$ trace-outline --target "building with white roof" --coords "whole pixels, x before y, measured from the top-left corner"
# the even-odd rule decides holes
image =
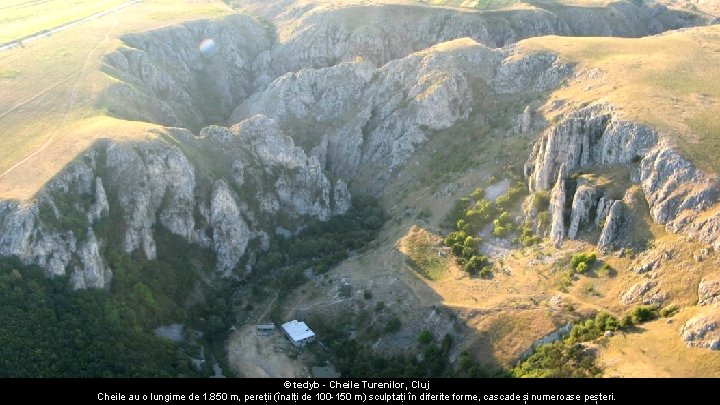
[[[285,334],[296,347],[300,347],[306,344],[315,340],[315,334],[304,322],[300,322],[296,320],[293,320],[282,325],[282,329]]]

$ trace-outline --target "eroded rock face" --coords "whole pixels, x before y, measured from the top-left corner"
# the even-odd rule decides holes
[[[622,241],[625,237],[628,230],[627,227],[629,223],[626,214],[626,207],[623,201],[617,199],[612,205],[608,214],[600,237],[598,241],[598,249],[602,252],[608,252],[622,246],[623,245]]]
[[[713,350],[720,350],[720,308],[712,307],[701,312],[689,320],[680,328],[680,332],[684,341],[689,347],[707,348]]]
[[[548,53],[523,54],[516,48],[492,49],[531,36],[548,34],[643,35],[664,29],[667,10],[644,8],[615,8],[628,18],[595,18],[591,23],[581,14],[556,15],[535,10],[520,10],[511,16],[500,13],[472,13],[401,6],[402,18],[389,24],[369,15],[368,24],[333,23],[335,15],[264,2],[279,20],[293,15],[297,23],[278,44],[267,26],[244,14],[213,21],[200,21],[123,38],[125,46],[105,58],[104,70],[120,81],[104,97],[111,112],[122,117],[188,128],[200,135],[178,129],[168,130],[171,141],[156,140],[122,144],[105,141],[61,172],[33,203],[0,202],[0,255],[20,257],[23,262],[41,265],[51,275],[69,274],[75,288],[108,286],[112,274],[100,254],[107,237],[99,232],[100,223],[109,215],[121,219],[121,248],[128,253],[139,251],[150,260],[156,257],[155,234],[160,226],[188,241],[213,249],[218,257],[218,270],[227,275],[237,267],[253,239],[266,247],[268,230],[275,229],[277,220],[327,219],[350,208],[348,184],[361,170],[374,170],[369,176],[380,189],[391,172],[399,168],[433,135],[471,117],[475,103],[490,97],[542,92],[554,89],[572,68]],[[589,166],[640,163],[640,180],[655,219],[677,230],[691,230],[708,242],[720,231],[720,218],[701,217],[696,209],[710,207],[718,200],[715,185],[673,150],[661,145],[655,132],[617,118],[609,106],[585,107],[543,133],[526,168],[531,190],[547,190],[559,184],[553,192],[553,240],[559,243],[566,234],[562,214],[565,197],[565,177],[574,169]],[[584,192],[579,197],[570,226],[574,234],[588,219],[593,205]],[[596,217],[608,216],[605,227],[617,217],[607,200]],[[532,128],[532,113],[526,110],[520,121],[520,132]],[[357,18],[362,8],[338,11]],[[205,124],[229,122],[239,123],[231,128]],[[323,172],[326,168],[339,178],[333,181]]]
[[[343,63],[332,67],[316,69],[304,69],[299,72],[285,74],[240,105],[233,115],[233,119],[240,120],[260,113],[275,119],[283,129],[333,173],[347,181],[357,176],[366,167],[374,167],[373,182],[380,184],[394,170],[403,166],[414,152],[434,134],[469,118],[474,104],[483,98],[499,94],[510,95],[530,91],[542,91],[552,88],[571,71],[569,66],[559,63],[556,57],[548,54],[535,54],[517,59],[515,49],[493,50],[466,38],[441,44],[390,62],[379,68],[368,62]]]
[[[563,166],[558,174],[556,183],[552,190],[549,208],[549,210],[551,217],[551,224],[550,237],[556,247],[559,247],[565,237],[564,214],[564,210],[566,197],[565,182],[565,175],[566,177],[565,167]]]
[[[140,251],[150,261],[156,258],[155,234],[160,226],[189,242],[210,248],[215,254],[217,271],[224,275],[231,275],[246,254],[249,242],[256,238],[266,249],[268,242],[267,229],[275,229],[278,216],[300,225],[307,219],[326,220],[349,209],[351,196],[345,183],[340,180],[331,182],[323,172],[316,158],[308,156],[267,117],[256,116],[232,128],[209,127],[198,138],[184,130],[172,130],[166,135],[171,141],[152,140],[129,143],[100,142],[81,159],[72,164],[51,182],[36,201],[27,205],[6,201],[0,202],[0,256],[18,256],[24,263],[40,265],[51,276],[68,275],[74,288],[107,288],[113,276],[101,253],[108,237],[119,233],[120,248],[129,253]],[[113,215],[123,227],[110,230],[113,235],[98,234],[100,219]],[[215,167],[210,174],[206,170],[209,161]],[[183,150],[194,150],[191,159]],[[106,190],[112,190],[110,199]]]
[[[557,7],[550,9],[519,9],[509,13],[486,13],[469,10],[425,7],[421,5],[383,4],[380,12],[377,6],[362,1],[340,2],[308,1],[288,2],[250,0],[242,2],[244,6],[281,26],[290,27],[281,38],[282,44],[273,50],[273,59],[277,61],[276,70],[279,74],[307,67],[319,68],[342,62],[353,61],[359,55],[378,66],[439,43],[465,37],[492,48],[502,47],[526,38],[553,34],[569,36],[618,36],[633,37],[651,35],[667,30],[690,25],[703,24],[705,20],[686,13],[674,11],[658,5],[640,6],[630,3],[614,3],[605,8]]]
[[[217,270],[228,276],[244,253],[252,235],[242,216],[237,203],[237,197],[223,180],[217,180],[214,186],[211,197],[209,219],[209,224],[212,229],[213,248],[217,257]]]
[[[562,165],[566,165],[566,170],[570,173],[578,169],[593,166],[602,166],[623,165],[638,162],[657,144],[658,137],[653,131],[646,127],[639,126],[633,123],[616,119],[611,107],[604,105],[595,105],[578,110],[562,121],[546,130],[534,147],[533,151],[525,166],[525,173],[528,178],[531,191],[550,189]]]
[[[107,211],[101,182],[96,181],[93,173],[94,155],[88,154],[90,163],[79,161],[72,164],[55,178],[32,203],[23,204],[11,201],[0,201],[0,256],[17,256],[25,264],[36,264],[44,269],[49,276],[61,276],[69,273],[72,285],[75,289],[88,287],[101,288],[108,286],[112,275],[100,253],[100,244],[89,225],[91,219],[95,219],[95,214],[102,216]]]
[[[597,196],[597,189],[593,186],[582,184],[577,187],[573,200],[570,224],[568,230],[568,239],[575,239],[578,233],[579,228],[590,223],[593,212],[597,203],[596,194]]]
[[[104,71],[123,81],[110,88],[105,101],[112,113],[124,118],[139,119],[169,126],[180,126],[197,130],[210,122],[224,122],[238,103],[253,92],[260,83],[267,80],[267,71],[269,64],[269,49],[274,41],[270,32],[260,23],[248,15],[238,14],[215,21],[201,20],[153,31],[137,34],[129,34],[121,37],[126,46],[104,57]]]
[[[716,275],[708,275],[701,280],[698,287],[698,305],[702,306],[720,303],[720,278]]]
[[[568,174],[584,169],[622,165],[631,167],[631,180],[639,184],[650,209],[650,214],[655,222],[666,225],[672,232],[685,232],[715,247],[720,247],[720,242],[715,236],[720,230],[720,212],[717,208],[720,197],[720,187],[716,177],[705,174],[677,152],[671,144],[651,128],[621,119],[611,106],[600,104],[580,109],[546,130],[535,144],[531,155],[524,168],[531,192],[554,189],[562,167]],[[597,201],[595,216],[595,226],[604,224],[602,236],[597,244],[604,252],[624,245],[621,232],[627,223],[623,216],[623,204],[604,195]],[[573,208],[582,209],[588,204],[595,205],[586,190],[579,191],[580,202],[573,199]],[[578,211],[578,227],[582,227],[580,217]]]

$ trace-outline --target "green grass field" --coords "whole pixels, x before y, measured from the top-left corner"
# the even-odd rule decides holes
[[[0,44],[15,41],[39,32],[52,29],[71,22],[76,21],[120,5],[128,0],[4,0],[0,6]]]

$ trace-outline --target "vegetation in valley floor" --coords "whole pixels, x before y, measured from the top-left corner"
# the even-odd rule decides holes
[[[272,240],[269,249],[259,253],[251,275],[242,283],[249,292],[248,302],[258,304],[264,297],[273,296],[277,291],[277,296],[269,313],[270,319],[277,323],[283,323],[282,312],[286,297],[309,280],[305,272],[310,271],[317,275],[321,275],[353,253],[362,252],[373,241],[386,220],[386,214],[377,201],[370,197],[359,196],[353,198],[352,206],[344,215],[336,216],[325,222],[318,221],[309,225],[296,235],[288,238],[278,236]],[[245,309],[251,311],[255,305],[249,304]]]
[[[446,223],[454,223],[454,230],[445,239],[445,243],[456,257],[456,261],[464,270],[473,275],[477,274],[484,278],[491,274],[489,258],[479,253],[479,247],[483,241],[479,234],[485,226],[492,224],[492,236],[498,238],[507,238],[512,234],[517,234],[515,242],[524,246],[529,246],[540,242],[541,238],[533,233],[530,224],[524,223],[519,225],[514,222],[509,211],[517,204],[522,196],[526,194],[526,186],[522,181],[518,181],[507,190],[507,192],[501,195],[493,202],[485,198],[485,191],[479,187],[468,197],[458,200],[448,214]]]
[[[312,323],[319,334],[323,336],[322,345],[314,344],[311,348],[318,363],[323,364],[328,361],[335,365],[345,378],[369,377],[386,378],[395,377],[415,378],[436,377],[475,377],[488,376],[466,349],[460,349],[458,365],[454,367],[449,358],[453,351],[458,350],[452,336],[448,334],[439,339],[427,330],[421,331],[418,335],[416,342],[401,354],[392,355],[377,353],[372,349],[372,342],[382,335],[394,333],[396,329],[368,322],[369,314],[364,311],[359,313],[346,312],[330,319],[319,317],[312,318]],[[390,318],[390,323],[395,318]]]

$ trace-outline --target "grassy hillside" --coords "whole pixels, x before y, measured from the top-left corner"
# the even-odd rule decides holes
[[[100,71],[100,58],[120,46],[119,36],[131,32],[145,31],[196,19],[218,17],[234,12],[221,1],[163,0],[146,0],[112,14],[88,21],[48,37],[30,43],[25,47],[0,51],[0,144],[0,198],[30,199],[38,189],[61,168],[99,137],[128,137],[143,136],[152,125],[120,121],[108,118],[95,105],[98,96],[112,80]],[[56,1],[60,3],[101,3],[87,1],[65,2]],[[8,17],[0,10],[0,19]],[[0,24],[0,32],[5,33],[5,28]]]
[[[600,6],[604,6],[615,1],[609,0],[416,0],[417,2],[440,6],[449,6],[467,8],[481,10],[493,10],[517,7],[535,7],[547,9],[559,6],[589,6],[593,7]]]
[[[583,103],[605,100],[618,107],[627,118],[645,123],[671,135],[685,155],[705,170],[716,173],[720,172],[720,164],[716,158],[720,151],[720,83],[717,79],[720,75],[720,26],[709,26],[638,39],[606,38],[580,38],[550,37],[534,38],[520,43],[521,50],[530,51],[549,51],[560,54],[564,60],[578,65],[578,71],[584,73],[553,94],[551,100],[569,101],[567,108]],[[561,114],[565,111],[561,109],[551,115]]]
[[[102,12],[127,2],[126,0],[48,0],[44,1],[30,0],[6,0],[0,8],[0,44],[17,40],[42,31],[50,30],[65,24],[85,18],[96,13]]]

